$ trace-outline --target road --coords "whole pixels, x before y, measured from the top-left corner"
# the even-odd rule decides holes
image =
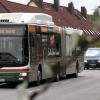
[[[45,92],[38,96],[35,100],[100,100],[100,70],[86,70],[80,73],[78,78],[71,78],[64,80],[62,80],[58,82],[53,82],[52,86],[50,87],[48,91]],[[0,100],[21,100],[18,97],[18,93],[20,94],[22,93],[17,92],[16,88],[13,88],[11,84],[11,86],[7,85],[1,84],[0,89]],[[27,94],[26,97],[25,97],[24,95],[23,98],[24,96],[23,100],[28,100],[25,98],[27,97],[30,96],[28,95],[34,91],[38,91],[45,85],[40,85],[42,86],[31,86],[28,88],[27,88],[25,93],[23,94]]]

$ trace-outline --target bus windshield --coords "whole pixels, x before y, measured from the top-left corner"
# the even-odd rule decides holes
[[[24,66],[28,64],[28,56],[29,58],[28,49],[28,34],[26,25],[0,25],[0,67],[6,67],[10,66],[11,67],[18,66],[16,67],[20,66]]]

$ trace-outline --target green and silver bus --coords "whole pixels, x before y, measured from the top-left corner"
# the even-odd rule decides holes
[[[66,28],[57,27],[54,23],[52,17],[49,15],[41,13],[7,13],[3,14],[0,14],[0,82],[18,82],[26,80],[29,82],[37,81],[37,83],[42,83],[40,82],[44,79],[55,77],[59,81],[60,77],[64,77],[68,74],[73,74],[77,77],[79,71],[80,73],[80,65],[81,65],[79,60],[74,58],[78,55],[72,53],[75,51],[77,42],[75,39],[79,39],[76,37],[80,35],[75,34],[77,33],[79,34],[82,32],[71,29],[69,30],[73,30],[71,32]],[[72,58],[71,60],[72,56],[74,56],[73,59]],[[69,62],[72,61],[71,63]]]

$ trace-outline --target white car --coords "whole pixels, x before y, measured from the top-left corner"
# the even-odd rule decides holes
[[[88,68],[86,69],[93,68],[100,68],[100,48],[88,48],[85,53],[84,56],[84,68]]]

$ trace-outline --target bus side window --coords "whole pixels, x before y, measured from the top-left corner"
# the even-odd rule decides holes
[[[31,33],[30,35],[30,43],[31,47],[34,47],[34,37]]]
[[[77,47],[72,51],[72,56],[79,56],[80,54],[80,49],[81,48]]]

